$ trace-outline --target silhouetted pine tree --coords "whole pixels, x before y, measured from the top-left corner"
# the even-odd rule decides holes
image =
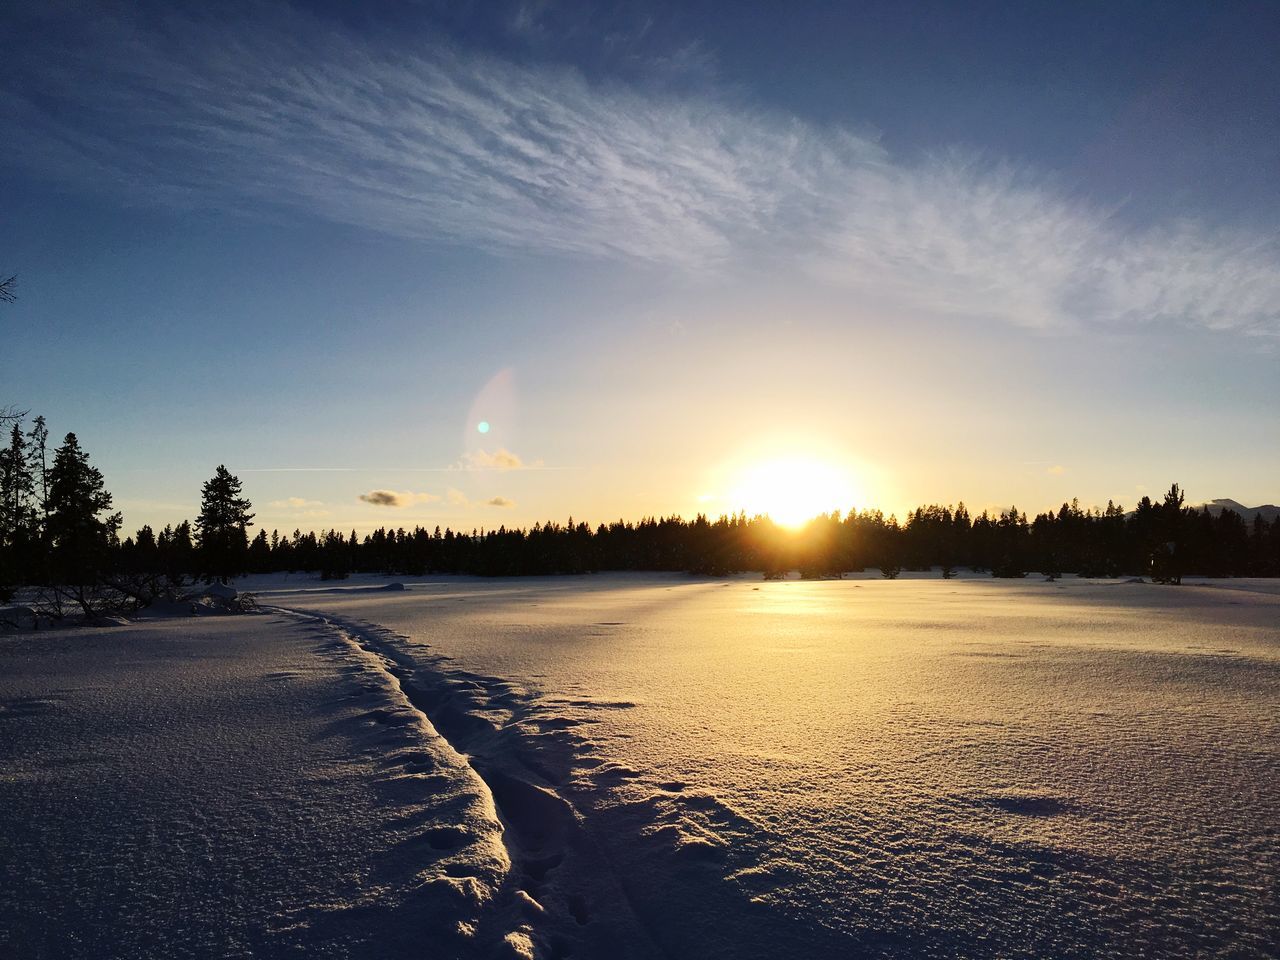
[[[249,571],[253,573],[267,573],[273,570],[271,551],[271,545],[265,530],[260,530],[249,545],[247,561]]]
[[[47,503],[49,496],[48,453],[48,441],[49,433],[45,419],[41,414],[34,418],[32,427],[26,436],[30,442],[29,451],[30,470],[35,488],[39,523],[42,529],[47,520]]]
[[[1151,557],[1152,579],[1157,583],[1182,584],[1182,554],[1185,521],[1183,505],[1184,495],[1176,482],[1166,494],[1160,507],[1156,508],[1152,529],[1153,540]]]
[[[1026,516],[1014,506],[1003,512],[996,526],[997,536],[996,560],[991,567],[992,576],[1004,578],[1018,578],[1025,577],[1027,573],[1026,559],[1028,526]]]
[[[49,576],[54,584],[63,585],[87,586],[97,583],[108,568],[111,550],[116,544],[121,515],[117,513],[100,516],[112,508],[112,496],[107,492],[101,472],[90,465],[87,454],[81,449],[74,433],[67,433],[62,446],[57,449],[48,474],[49,488],[47,507],[48,515],[46,537],[49,549]]]
[[[34,498],[35,487],[31,474],[25,438],[17,422],[11,426],[10,444],[0,451],[0,600],[7,602],[19,580],[26,579],[31,572],[36,551],[38,534]]]
[[[895,515],[891,515],[888,521],[881,524],[877,533],[877,546],[876,550],[877,564],[883,577],[887,579],[896,579],[901,571],[901,561],[903,549],[902,532]]]
[[[248,551],[247,527],[251,524],[254,515],[248,512],[253,504],[241,496],[241,481],[226,470],[225,465],[218,465],[213,478],[203,484],[201,511],[196,524],[203,574],[207,580],[217,580],[223,583],[245,571]]]
[[[125,558],[121,565],[123,572],[135,574],[157,574],[161,572],[159,548],[155,533],[149,525],[145,525],[135,532],[134,537],[126,541],[122,548]]]
[[[331,529],[325,536],[321,545],[320,560],[320,571],[322,580],[346,579],[349,575],[350,571],[349,557],[346,544],[341,534]]]

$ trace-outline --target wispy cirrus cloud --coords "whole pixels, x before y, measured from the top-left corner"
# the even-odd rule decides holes
[[[860,289],[882,299],[936,315],[996,319],[1022,328],[1055,329],[1165,322],[1280,336],[1280,247],[1275,237],[1207,227],[1186,221],[1138,230],[1125,227],[1117,212],[1070,196],[1026,172],[948,151],[914,166],[888,166],[852,172],[846,205],[823,235],[809,263],[814,274],[835,285]]]
[[[161,29],[125,28],[108,20],[38,67],[41,95],[0,92],[0,118],[24,135],[5,152],[8,159],[62,180],[92,183],[166,204],[284,208],[412,240],[667,265],[689,271],[746,269],[762,260],[878,302],[945,318],[988,320],[1045,330],[1159,323],[1280,336],[1280,248],[1275,237],[1184,221],[1136,228],[1113,210],[1015,167],[946,151],[918,161],[894,157],[871,136],[747,108],[708,90],[697,96],[591,82],[566,67],[510,63],[444,45],[393,48],[297,12],[250,30],[174,16]]]

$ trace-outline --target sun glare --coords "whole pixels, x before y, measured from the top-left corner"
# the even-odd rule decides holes
[[[779,459],[754,464],[743,471],[739,484],[730,497],[733,510],[743,510],[749,515],[766,514],[780,525],[797,528],[820,513],[849,509],[856,500],[857,491],[847,471],[832,463],[809,459]]]

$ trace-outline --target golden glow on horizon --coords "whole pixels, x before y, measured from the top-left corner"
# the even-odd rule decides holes
[[[788,458],[758,462],[745,468],[728,499],[733,511],[744,510],[748,515],[767,514],[779,525],[796,528],[821,513],[848,509],[860,500],[860,493],[848,471],[831,462],[806,458]]]

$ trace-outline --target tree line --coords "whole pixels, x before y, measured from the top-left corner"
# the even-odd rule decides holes
[[[572,520],[490,530],[380,528],[363,536],[334,530],[248,533],[254,518],[238,478],[221,465],[203,486],[199,516],[156,532],[148,525],[121,539],[121,520],[102,476],[71,432],[52,450],[45,420],[40,416],[24,431],[24,415],[10,413],[9,443],[0,450],[0,601],[9,602],[19,587],[33,588],[55,616],[66,606],[86,612],[173,595],[194,580],[223,581],[244,573],[317,572],[326,578],[343,578],[354,572],[417,575],[440,573],[509,576],[625,571],[682,571],[715,576],[752,571],[774,578],[796,569],[805,577],[832,577],[873,568],[892,579],[904,570],[938,570],[946,578],[962,567],[1006,577],[1072,574],[1100,577],[1138,575],[1176,584],[1183,575],[1280,577],[1280,522],[1187,508],[1176,483],[1158,504],[1145,496],[1131,512],[1109,501],[1105,509],[1083,508],[1075,501],[1031,518],[1015,507],[973,517],[965,506],[922,505],[901,521],[876,509],[819,515],[798,532],[781,529],[766,516],[656,517],[593,526]]]
[[[194,526],[186,521],[156,537],[147,526],[121,541],[122,514],[113,510],[113,499],[98,468],[92,466],[75,433],[67,433],[61,444],[51,450],[46,420],[38,415],[24,432],[25,413],[5,410],[0,417],[9,427],[7,444],[0,451],[0,602],[9,603],[21,587],[33,588],[32,603],[52,617],[63,617],[69,607],[89,615],[124,605],[141,606],[165,596],[174,596],[193,578],[225,581],[244,572],[251,503],[240,496],[241,482],[221,465],[203,488],[201,510]],[[163,564],[137,563],[149,547],[165,558]]]
[[[551,575],[615,571],[673,571],[718,576],[752,571],[774,579],[796,569],[807,578],[835,577],[874,568],[890,579],[904,571],[938,570],[946,578],[962,567],[1000,577],[1025,577],[1030,571],[1057,577],[1067,572],[1090,577],[1141,576],[1176,584],[1183,575],[1228,576],[1280,576],[1280,519],[1269,523],[1257,517],[1250,523],[1230,510],[1217,514],[1185,507],[1181,490],[1175,484],[1160,504],[1144,497],[1130,514],[1112,502],[1104,510],[1082,509],[1076,501],[1030,519],[1016,508],[971,517],[965,506],[924,506],[912,511],[903,523],[876,510],[819,515],[798,531],[782,529],[766,516],[666,517],[597,525],[574,521],[537,523],[530,527],[458,532],[445,528],[381,528],[368,534],[260,531],[246,549],[242,567],[253,572],[309,571],[339,579],[353,572],[404,574],[461,573],[489,576]]]

